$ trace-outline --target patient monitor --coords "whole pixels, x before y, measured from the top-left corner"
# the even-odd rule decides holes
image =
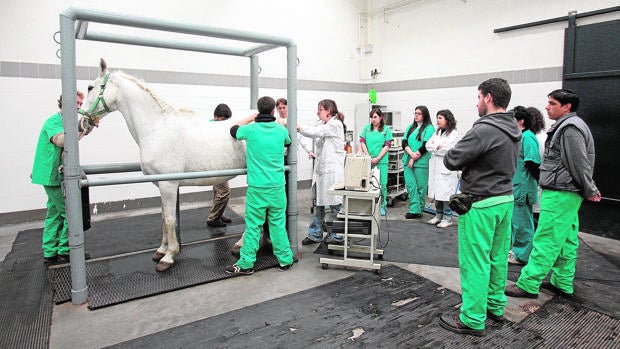
[[[369,191],[371,188],[371,181],[372,177],[371,170],[371,159],[369,156],[361,154],[350,154],[345,157],[344,174],[344,186],[346,190],[363,191]]]

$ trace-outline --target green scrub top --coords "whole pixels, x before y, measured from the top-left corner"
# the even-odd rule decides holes
[[[515,174],[513,178],[513,183],[515,203],[524,204],[527,202],[529,204],[534,204],[538,202],[538,183],[536,180],[525,167],[525,162],[530,161],[540,165],[541,160],[538,141],[534,133],[530,130],[527,130],[522,133],[522,138],[520,150],[520,154],[517,160],[517,164]]]
[[[421,147],[423,143],[429,140],[432,136],[435,130],[432,124],[429,124],[424,130],[422,134],[422,140],[418,140],[417,137],[420,129],[418,125],[409,135],[409,132],[413,126],[413,124],[409,124],[406,128],[404,132],[403,139],[407,141],[410,148],[415,152]],[[428,168],[429,161],[431,157],[431,152],[426,152],[421,158],[416,161],[413,166],[423,168],[421,167]],[[405,166],[407,166],[411,158],[408,153],[405,152],[402,161]]]
[[[371,157],[377,157],[380,153],[384,146],[386,141],[393,141],[393,135],[391,130],[388,126],[384,126],[383,131],[380,132],[373,129],[372,124],[367,124],[363,129],[360,135],[360,138],[364,138],[366,146]],[[377,164],[388,164],[389,157],[386,153]]]
[[[58,133],[63,133],[64,129],[60,112],[58,112],[47,119],[43,125],[40,133],[36,149],[32,171],[32,183],[47,186],[58,186],[62,183],[63,178],[58,169],[62,162],[62,154],[63,148],[58,147],[51,142],[51,138]]]
[[[249,186],[264,188],[269,188],[281,186],[285,184],[284,170],[284,146],[290,144],[291,140],[288,134],[288,130],[283,126],[275,122],[257,122],[239,127],[236,134],[237,140],[246,140],[247,181]]]

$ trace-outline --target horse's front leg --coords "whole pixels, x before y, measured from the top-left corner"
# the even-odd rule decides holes
[[[160,259],[156,267],[156,271],[164,271],[170,268],[174,263],[174,258],[179,252],[179,246],[176,235],[176,210],[178,183],[176,182],[160,182],[159,185],[162,202],[162,212],[163,232],[162,243],[156,252],[156,254],[162,253],[164,254]]]
[[[163,213],[162,215],[162,240],[161,244],[154,253],[152,257],[153,261],[158,262],[165,256],[168,246],[168,241],[166,232],[165,223],[163,217]]]

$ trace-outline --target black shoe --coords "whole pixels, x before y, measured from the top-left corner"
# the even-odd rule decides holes
[[[283,266],[282,265],[278,265],[277,270],[283,272],[287,271],[292,268],[292,267],[294,263],[291,263],[291,264]]]
[[[459,317],[459,313],[445,314],[440,315],[440,326],[450,331],[461,334],[468,334],[476,336],[484,336],[486,333],[484,329],[480,330],[473,329],[469,327],[462,323]]]
[[[70,255],[58,255],[57,258],[57,263],[59,264],[63,264],[70,263]]]
[[[232,221],[233,220],[229,218],[223,215],[222,215],[220,219],[221,219],[222,222],[227,223],[231,223]]]
[[[408,212],[410,213],[406,213],[405,218],[408,219],[418,219],[422,217],[422,214],[420,213],[412,213]]]
[[[320,241],[315,241],[311,239],[308,237],[307,237],[302,240],[302,245],[309,245],[313,244],[320,243]]]
[[[554,293],[561,296],[571,298],[569,297],[573,297],[573,294],[571,294],[567,293],[555,286],[548,280],[543,280],[541,287],[553,292]]]
[[[496,315],[487,310],[486,316],[487,314],[487,319],[491,319],[492,321],[499,322],[504,322],[505,319],[503,315]]]
[[[520,298],[538,298],[538,294],[533,294],[525,291],[520,288],[515,284],[513,285],[507,286],[505,290],[505,294],[508,296]]]
[[[224,227],[227,225],[221,219],[217,219],[217,220],[210,221],[210,220],[207,221],[207,225],[213,227]]]
[[[324,243],[328,245],[344,245],[344,239],[339,240],[335,239],[327,239],[327,238],[323,240]]]
[[[44,257],[44,263],[46,266],[50,266],[54,265],[58,263],[57,256],[53,256],[49,257]]]
[[[247,269],[240,268],[236,263],[234,264],[226,267],[225,270],[227,273],[235,275],[250,275],[254,273],[254,269],[252,268],[245,268]]]

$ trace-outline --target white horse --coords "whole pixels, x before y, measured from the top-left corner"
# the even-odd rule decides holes
[[[105,61],[101,59],[100,66],[101,70],[100,75],[89,88],[89,92],[81,113],[85,115],[80,122],[80,127],[89,131],[98,120],[113,111],[119,111],[124,117],[129,130],[139,147],[142,172],[146,174],[158,174],[246,168],[244,142],[236,141],[230,134],[229,129],[233,125],[233,121],[210,122],[211,117],[175,109],[155,95],[152,91],[136,78],[118,71],[109,73]],[[161,196],[163,232],[162,243],[153,255],[153,260],[157,262],[156,271],[165,271],[174,264],[174,256],[179,253],[179,244],[177,240],[175,227],[176,221],[177,190],[179,186],[200,186],[221,183],[235,176],[177,180],[154,182],[159,188]]]

